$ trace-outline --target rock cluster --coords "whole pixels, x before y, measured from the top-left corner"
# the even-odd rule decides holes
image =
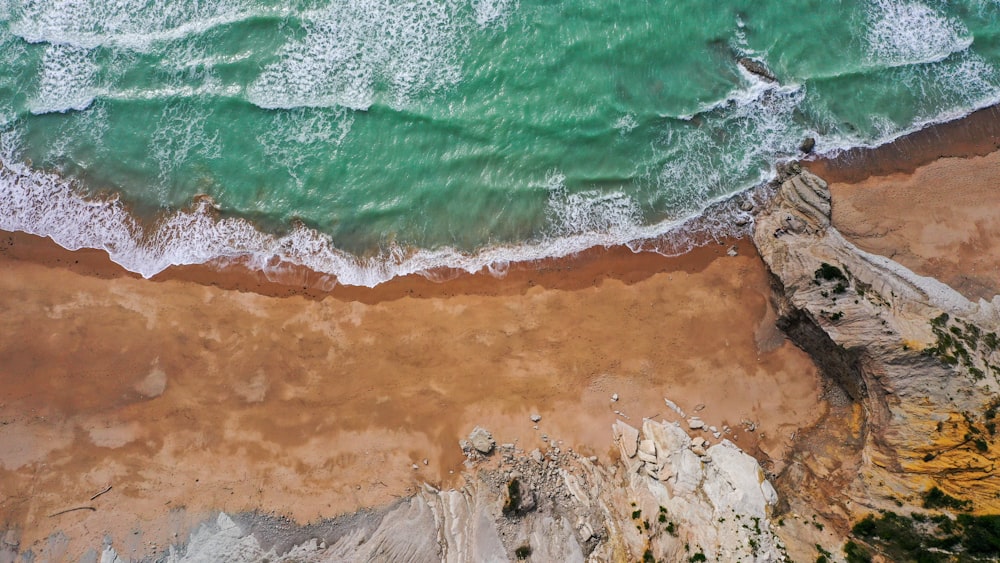
[[[621,453],[621,462],[608,465],[553,447],[526,453],[512,444],[503,444],[498,467],[478,467],[466,474],[467,485],[459,490],[441,490],[425,485],[419,493],[380,510],[368,510],[301,527],[285,519],[259,514],[219,514],[195,529],[187,543],[171,547],[158,558],[168,562],[215,560],[240,561],[301,561],[306,562],[386,560],[401,561],[509,561],[528,558],[537,561],[550,561],[687,560],[701,553],[707,560],[781,561],[783,552],[768,519],[777,498],[756,461],[728,441],[709,447],[702,437],[691,438],[676,424],[645,420],[640,431],[619,420],[612,429]],[[492,451],[496,446],[488,431],[478,427],[465,445],[480,453],[475,443]],[[111,563],[119,560],[112,545],[107,545],[100,560]]]

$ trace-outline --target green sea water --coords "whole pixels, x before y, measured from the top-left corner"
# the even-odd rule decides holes
[[[105,247],[118,263],[149,276],[168,266],[234,256],[253,256],[261,268],[294,261],[338,276],[342,282],[372,285],[392,276],[442,265],[470,269],[664,235],[714,202],[768,178],[777,160],[794,156],[802,139],[813,136],[819,153],[880,143],[931,122],[949,119],[1000,100],[1000,3],[984,0],[718,0],[318,0],[283,2],[259,0],[0,0],[0,228],[47,234],[66,247]],[[739,59],[755,60],[770,70],[774,81],[748,72]],[[719,219],[720,232],[739,219]]]

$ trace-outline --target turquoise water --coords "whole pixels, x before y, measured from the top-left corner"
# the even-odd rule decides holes
[[[819,152],[880,143],[931,122],[949,119],[1000,100],[1000,3],[983,0],[902,2],[891,0],[646,1],[584,0],[319,0],[288,2],[253,0],[0,0],[0,228],[47,234],[66,247],[105,247],[118,263],[149,276],[170,265],[247,255],[262,269],[293,261],[335,275],[344,283],[374,284],[396,275],[443,265],[471,269],[663,235],[716,201],[767,179],[777,160],[794,156],[803,137],[815,137]],[[776,78],[770,82],[738,64],[742,57],[762,62]],[[717,223],[722,232],[740,220],[734,216]]]

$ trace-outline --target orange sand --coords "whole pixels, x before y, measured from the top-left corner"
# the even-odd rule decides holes
[[[639,425],[642,417],[673,416],[662,400],[667,396],[689,411],[704,403],[700,416],[709,424],[733,426],[739,444],[755,454],[780,457],[794,432],[819,416],[819,378],[809,358],[777,333],[768,304],[769,284],[762,264],[748,241],[737,241],[741,255],[728,258],[724,246],[706,247],[675,259],[617,249],[593,251],[578,258],[517,268],[505,279],[468,275],[442,285],[411,277],[371,290],[343,288],[326,297],[312,293],[278,298],[290,289],[216,271],[214,284],[260,291],[236,291],[190,280],[206,276],[208,269],[178,270],[156,282],[122,273],[96,251],[69,253],[36,236],[6,233],[0,239],[0,459],[0,527],[21,529],[21,548],[52,558],[79,555],[110,533],[123,556],[140,556],[179,539],[212,509],[277,511],[303,522],[385,502],[414,491],[420,482],[452,487],[463,466],[458,441],[478,424],[492,430],[499,443],[514,442],[526,450],[543,446],[542,433],[566,447],[608,460],[615,409]],[[758,423],[752,435],[739,427],[744,418]],[[97,508],[48,516],[79,505]],[[61,530],[70,541],[45,540]],[[529,418],[535,412],[542,416],[537,432]],[[90,497],[110,485],[113,489],[91,502]]]
[[[913,174],[896,174],[870,177],[857,183],[831,183],[834,225],[850,240],[864,250],[889,257],[920,274],[935,277],[972,299],[984,298],[988,300],[1000,293],[1000,186],[1000,151],[985,156],[940,159],[917,169]]]

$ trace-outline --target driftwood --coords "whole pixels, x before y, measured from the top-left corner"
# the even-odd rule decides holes
[[[55,513],[49,515],[50,518],[58,516],[67,513],[80,510],[85,510],[96,511],[97,509],[91,506],[79,506],[81,507],[76,507],[68,509]]]
[[[90,497],[90,501],[94,500],[100,496],[108,492],[113,488],[110,484],[109,486],[103,490],[94,495],[94,496]]]

